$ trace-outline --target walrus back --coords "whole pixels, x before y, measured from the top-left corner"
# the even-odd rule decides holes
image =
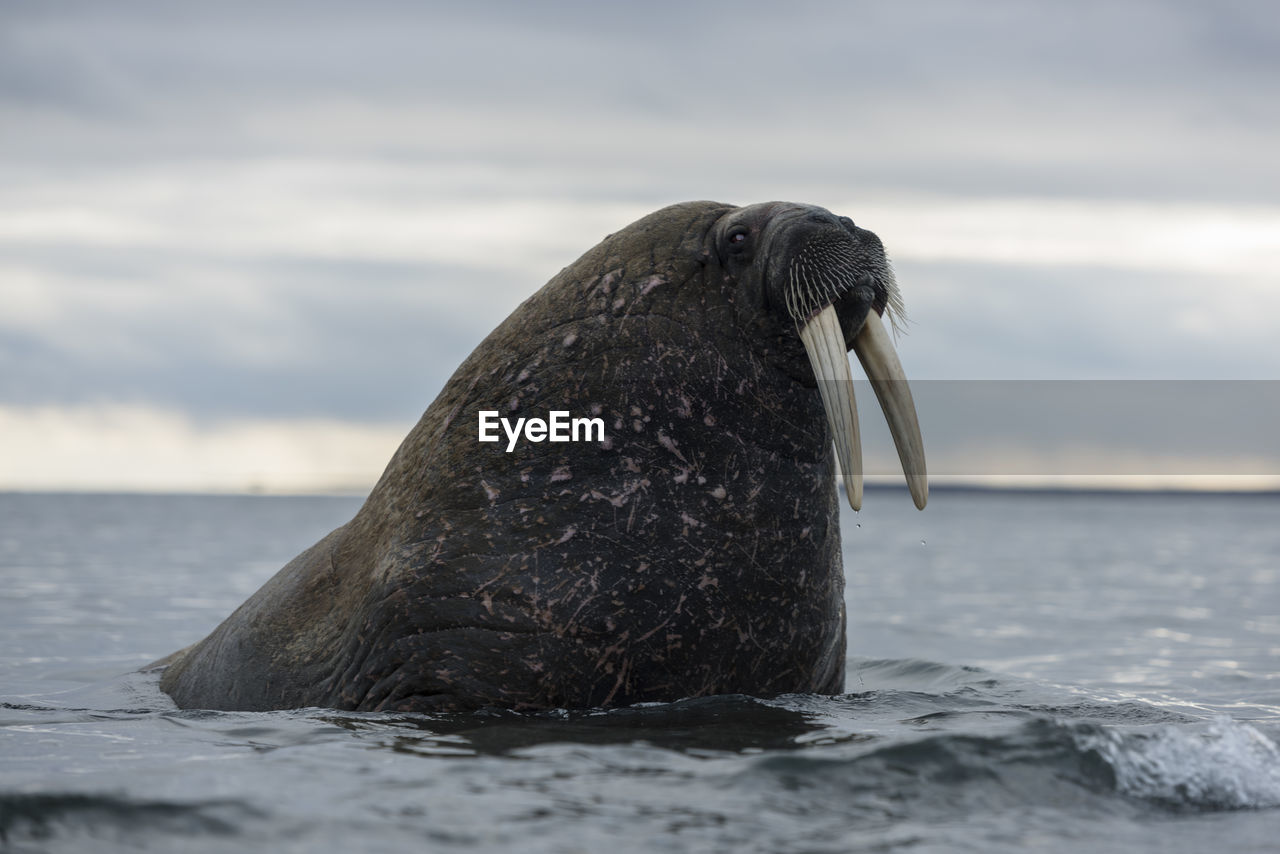
[[[316,686],[328,681],[328,663],[337,638],[347,630],[348,616],[340,605],[343,582],[333,571],[333,549],[346,530],[344,525],[293,559],[202,641],[176,654],[161,676],[160,686],[180,707],[255,711],[323,705],[326,698],[316,694]]]

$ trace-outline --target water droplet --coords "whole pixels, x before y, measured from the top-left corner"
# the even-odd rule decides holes
[[[925,545],[926,545],[926,540],[923,539],[920,541],[922,546]]]

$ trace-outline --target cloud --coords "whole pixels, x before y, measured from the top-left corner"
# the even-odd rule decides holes
[[[928,451],[930,476],[938,482],[1016,485],[1270,489],[1280,488],[1280,458],[1273,443],[1280,420],[1280,382],[1084,381],[925,381],[912,383]],[[318,418],[221,417],[195,420],[183,411],[143,405],[106,404],[52,407],[0,406],[0,488],[24,490],[78,489],[181,492],[363,493],[372,486],[413,422],[363,422]],[[865,471],[874,482],[901,484],[899,465],[886,429],[864,404]],[[863,402],[873,399],[866,381],[856,383]]]
[[[0,142],[11,161],[118,162],[189,156],[380,156],[455,162],[471,159],[605,176],[609,190],[649,188],[664,199],[685,198],[689,186],[734,199],[742,184],[773,184],[781,180],[961,193],[1127,195],[1263,201],[1274,196],[1280,169],[1268,155],[1280,121],[1269,104],[1280,74],[1273,52],[1279,16],[1265,3],[990,3],[974,9],[943,2],[899,4],[802,3],[746,3],[662,4],[643,13],[570,4],[374,4],[350,6],[234,3],[177,7],[167,4],[60,7],[57,16],[35,7],[5,8],[9,114],[25,131]]]
[[[158,2],[9,4],[0,9],[0,125],[20,131],[0,135],[0,406],[84,430],[86,440],[112,431],[85,414],[118,407],[177,418],[165,436],[233,422],[274,425],[262,437],[314,422],[411,423],[473,346],[529,293],[609,232],[663,204],[697,197],[744,203],[781,197],[827,205],[882,235],[896,263],[915,326],[901,348],[908,371],[922,378],[1273,378],[1280,372],[1277,232],[1280,228],[1280,117],[1270,104],[1280,84],[1280,14],[1266,2],[988,3],[975,8],[937,0],[907,4],[717,2],[630,7],[563,0],[553,3],[228,3],[180,6]],[[193,433],[164,447],[194,447]],[[139,433],[170,423],[154,415]]]
[[[896,264],[912,324],[898,346],[905,366],[912,378],[960,380],[1001,379],[1128,379],[1197,380],[1272,379],[1280,376],[1280,351],[1269,343],[1276,339],[1280,295],[1265,277],[1234,277],[1161,270],[1122,270],[1081,265],[1041,265],[903,261]]]
[[[181,412],[142,406],[111,405],[64,408],[28,408],[0,407],[0,433],[7,438],[0,452],[0,488],[22,490],[117,490],[171,492],[364,492],[370,488],[408,429],[403,425],[358,424],[321,419],[230,419],[197,423]]]
[[[477,301],[502,316],[528,294],[500,275],[424,264],[294,258],[227,258],[157,249],[141,264],[136,250],[55,248],[0,266],[11,310],[0,319],[0,403],[58,405],[119,401],[177,407],[196,416],[330,417],[355,419],[416,418],[457,365],[497,321],[476,309]]]

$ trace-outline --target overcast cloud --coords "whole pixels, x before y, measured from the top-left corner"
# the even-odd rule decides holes
[[[0,487],[301,488],[366,484],[462,358],[523,298],[607,233],[671,201],[708,197],[742,204],[778,198],[823,204],[878,232],[894,259],[913,323],[899,350],[910,377],[922,379],[1280,380],[1280,11],[1268,2],[739,3],[246,3],[4,3],[0,16]],[[925,426],[931,446],[946,448],[946,418]]]

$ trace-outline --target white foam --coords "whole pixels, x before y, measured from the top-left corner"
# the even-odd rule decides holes
[[[1096,750],[1115,770],[1117,790],[1132,796],[1200,809],[1238,809],[1280,807],[1280,748],[1272,738],[1253,726],[1222,717],[1203,727],[1167,726],[1140,732],[1103,728],[1076,735],[1080,748]]]

